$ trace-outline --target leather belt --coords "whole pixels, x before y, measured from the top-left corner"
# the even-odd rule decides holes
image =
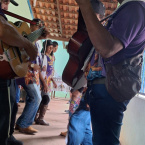
[[[95,84],[105,84],[105,78],[97,78],[95,79],[87,82],[88,87],[89,86]]]

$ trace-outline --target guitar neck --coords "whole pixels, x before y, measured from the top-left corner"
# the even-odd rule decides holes
[[[39,38],[42,34],[44,29],[44,27],[41,27],[41,28],[27,35],[27,39],[32,42],[33,42]]]

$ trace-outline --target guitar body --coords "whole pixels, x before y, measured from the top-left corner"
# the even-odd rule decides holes
[[[63,72],[62,79],[66,84],[74,88],[75,86],[83,75],[84,74],[83,70],[81,70],[84,65],[85,60],[87,57],[90,51],[93,46],[90,40],[86,31],[77,31],[72,37],[69,42],[68,47],[69,59],[67,64]],[[83,85],[82,83],[82,85],[81,88]]]
[[[7,45],[7,44],[1,41],[0,44],[0,55],[4,55],[3,54],[7,57],[8,61],[4,60],[0,60],[0,67],[2,70],[0,72],[0,78],[3,79],[9,79],[17,77],[24,77],[26,75],[28,68],[28,58],[29,58],[24,49],[21,48],[21,49]],[[29,27],[26,22],[23,22],[18,25],[17,26],[10,22],[11,25],[17,29],[17,30],[22,36],[27,37],[28,34],[32,32],[31,31]]]

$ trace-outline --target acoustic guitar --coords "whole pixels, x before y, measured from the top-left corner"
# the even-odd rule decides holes
[[[5,43],[1,41],[0,44],[0,67],[2,70],[0,72],[0,78],[3,79],[9,79],[17,77],[24,77],[26,75],[28,68],[28,61],[29,57],[23,48],[22,49],[18,49],[20,48],[10,46]],[[44,29],[44,27],[41,28],[31,33],[31,31],[27,23],[25,22],[21,22],[19,21],[14,24],[10,22],[9,22],[12,26],[16,28],[16,29],[22,36],[27,38],[29,41],[33,42],[39,38],[42,34]]]
[[[84,71],[82,69],[84,65],[85,60],[86,60],[88,55],[93,48],[93,46],[88,36],[88,34],[86,28],[85,23],[82,16],[80,9],[79,11],[78,24],[78,28],[76,33],[75,33],[69,41],[67,50],[69,54],[69,59],[67,63],[63,72],[62,77],[63,82],[64,82],[71,87],[74,88],[81,79],[80,85],[76,88],[78,89],[85,85],[84,83],[86,83],[86,79],[83,77]]]

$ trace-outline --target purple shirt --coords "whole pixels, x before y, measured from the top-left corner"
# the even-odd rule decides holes
[[[126,58],[128,58],[136,55],[142,52],[145,47],[145,2],[139,1],[135,1],[137,2],[129,2],[125,4],[113,15],[113,20],[111,17],[108,21],[108,25],[106,27],[110,33],[121,41],[123,45],[123,49],[116,54],[114,56],[110,57],[111,63],[113,64],[117,63]]]
[[[53,68],[54,58],[54,54],[53,56],[49,55],[48,57],[46,54],[47,60],[47,71],[46,72],[47,78],[52,74]]]
[[[107,28],[110,33],[121,41],[123,45],[123,49],[117,53],[113,56],[108,59],[110,61],[104,62],[106,63],[110,62],[113,64],[115,64],[125,59],[136,55],[142,52],[145,47],[145,2],[138,1],[140,2],[129,2],[125,4],[116,11],[112,17],[108,20],[106,28]],[[98,58],[94,57],[96,53],[95,51],[91,59],[90,66],[90,70],[88,76],[87,75],[87,80],[93,80],[93,79],[98,77],[99,78],[105,76],[104,65],[102,65],[101,57],[99,60],[99,57],[101,56],[96,57]],[[102,67],[102,70],[99,71],[97,70],[98,67]],[[94,69],[93,68],[93,67],[96,68],[96,70]]]

